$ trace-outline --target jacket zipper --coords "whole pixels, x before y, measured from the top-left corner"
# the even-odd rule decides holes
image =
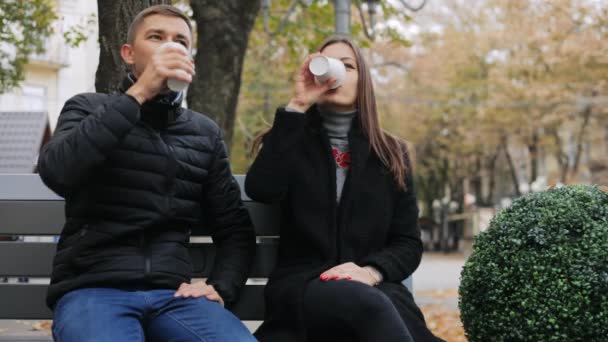
[[[161,151],[164,152],[168,152],[168,157],[175,162],[176,169],[178,161],[175,157],[175,151],[172,145],[168,142],[166,140],[162,132],[155,129],[149,125],[143,122],[144,127],[151,133],[159,138],[165,147],[166,146],[168,151]],[[165,198],[165,203],[167,211],[171,211],[171,203],[173,198],[172,183],[176,177],[177,170],[175,170],[175,174],[171,175],[169,173],[168,177],[173,178],[167,181],[166,187],[167,195]],[[165,212],[165,216],[168,216],[168,212]]]
[[[151,269],[149,256],[148,258],[147,254],[146,253],[145,260],[145,273],[146,275],[150,273]]]
[[[171,204],[173,200],[173,196],[174,196],[172,188],[176,178],[178,163],[177,159],[175,156],[175,150],[173,146],[165,139],[164,133],[159,132],[158,134],[161,140],[168,149],[168,155],[169,159],[171,159],[174,164],[173,166],[170,165],[168,170],[168,177],[166,189],[167,192],[166,201],[167,212],[164,214],[168,217],[170,214],[171,208]],[[176,169],[169,169],[173,167]]]
[[[141,247],[144,258],[144,276],[147,276],[150,272],[151,271],[150,260],[147,253],[146,234],[143,230],[140,236],[140,247]]]
[[[148,255],[147,250],[147,244],[145,231],[142,231],[141,240],[141,246],[144,257],[144,275],[147,276],[151,271],[151,261]],[[173,160],[177,164],[177,160],[175,157],[175,151],[172,145],[167,142],[163,136],[163,134],[144,123],[144,127],[159,138],[167,148],[169,153],[169,158]],[[172,191],[171,186],[172,181],[168,181],[166,189],[167,191],[167,195],[165,199],[167,211],[171,210],[171,204],[173,195]],[[175,175],[169,175],[169,177],[175,178]],[[168,216],[168,214],[166,211],[165,215]]]

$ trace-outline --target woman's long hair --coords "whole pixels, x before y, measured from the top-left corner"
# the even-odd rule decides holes
[[[321,52],[328,46],[338,43],[343,43],[349,46],[354,52],[358,68],[358,77],[356,107],[358,119],[363,133],[368,139],[372,149],[381,162],[390,170],[397,185],[402,189],[407,189],[406,178],[411,176],[411,158],[407,147],[407,143],[396,137],[384,131],[380,126],[372,79],[368,66],[363,57],[360,49],[356,46],[352,40],[346,37],[337,36],[329,39],[320,47]],[[262,139],[270,130],[266,130],[256,137],[251,148],[253,152],[257,151],[261,145]]]

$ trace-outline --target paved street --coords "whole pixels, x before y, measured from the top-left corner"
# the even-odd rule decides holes
[[[420,305],[431,304],[441,304],[453,309],[457,309],[458,305],[457,291],[459,284],[460,274],[465,261],[461,254],[447,254],[429,253],[424,256],[420,266],[414,274],[414,293],[416,301]]]

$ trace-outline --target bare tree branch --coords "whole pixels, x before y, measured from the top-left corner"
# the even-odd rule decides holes
[[[427,0],[423,0],[418,6],[413,6],[408,3],[404,0],[400,0],[400,1],[404,7],[405,7],[409,10],[415,12],[421,10],[426,4]]]

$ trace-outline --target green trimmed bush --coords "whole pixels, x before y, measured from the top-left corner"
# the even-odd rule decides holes
[[[554,189],[525,196],[514,201],[512,206],[502,211],[493,218],[488,229],[475,238],[472,254],[465,264],[461,277],[459,305],[466,334],[470,342],[507,341],[608,341],[608,195],[597,187],[577,185]]]

